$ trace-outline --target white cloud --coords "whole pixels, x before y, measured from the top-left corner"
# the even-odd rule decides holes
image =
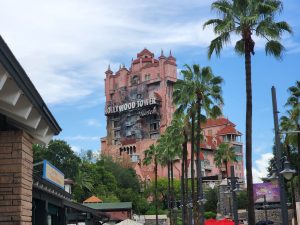
[[[81,152],[81,148],[78,146],[71,145],[71,149],[76,153],[79,154]]]
[[[118,0],[113,1],[105,0],[90,0],[86,1],[74,0],[32,0],[24,1],[12,0],[8,1],[0,0],[0,19],[1,33],[27,72],[40,93],[48,104],[63,104],[77,101],[89,97],[90,101],[96,93],[103,93],[103,86],[104,72],[108,66],[116,58],[119,63],[120,57],[126,58],[126,63],[142,48],[147,47],[158,54],[161,48],[175,50],[190,45],[206,48],[214,36],[211,28],[203,30],[202,23],[212,16],[210,9],[211,0],[192,0],[187,3],[179,0],[151,1],[127,0],[128,1]],[[259,40],[256,46],[260,46]],[[94,105],[89,103],[87,107]],[[233,43],[236,38],[232,37]]]
[[[87,121],[86,119],[86,124],[89,126],[97,127],[101,127],[100,119],[88,119]]]
[[[95,93],[100,92],[103,87],[104,72],[112,59],[125,53],[129,60],[138,50],[146,46],[157,52],[162,48],[175,48],[182,45],[191,45],[206,46],[212,35],[210,30],[202,30],[202,20],[197,16],[189,14],[190,11],[209,5],[211,1],[192,1],[188,4],[181,1],[149,1],[143,2],[136,0],[121,1],[95,0],[84,1],[74,0],[52,0],[42,2],[37,0],[23,1],[0,1],[1,5],[0,12],[0,22],[2,35],[27,72],[40,93],[48,104],[60,104],[80,100]]]
[[[252,169],[253,177],[253,183],[260,183],[263,181],[259,178],[263,178],[267,177],[268,171],[267,173],[267,168],[269,165],[269,161],[273,156],[273,154],[271,153],[264,153],[266,154],[262,154],[260,158],[256,160],[255,159],[254,165]]]
[[[272,149],[272,144],[268,143],[266,143],[266,138],[265,134],[261,133],[257,133],[256,136],[260,138],[265,138],[265,139],[264,143],[260,143],[262,144],[256,146],[253,148],[253,152],[258,153],[265,152],[271,149]]]
[[[78,135],[76,136],[64,137],[65,140],[80,141],[96,141],[100,140],[100,137],[94,136],[86,136]]]

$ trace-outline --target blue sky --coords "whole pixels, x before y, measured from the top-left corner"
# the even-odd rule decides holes
[[[40,1],[36,0],[22,1],[12,0],[8,1],[0,0],[0,20],[1,34],[16,56],[28,74],[63,129],[62,133],[57,137],[66,140],[77,153],[82,149],[100,150],[100,138],[106,135],[104,108],[104,90],[103,85],[104,73],[109,62],[115,72],[122,62],[128,67],[132,58],[145,47],[159,55],[162,48],[167,52],[172,48],[173,55],[177,58],[178,68],[183,68],[184,63],[191,64],[198,63],[204,66],[211,66],[215,74],[222,76],[225,80],[223,91],[225,101],[224,114],[233,121],[241,132],[245,134],[245,86],[244,63],[243,58],[235,55],[231,45],[225,48],[220,58],[213,57],[209,62],[206,55],[209,42],[214,36],[211,29],[202,30],[202,25],[207,19],[217,17],[210,9],[210,0],[191,0],[187,1],[169,0],[158,1],[120,0],[111,1],[101,0],[64,0]],[[265,176],[265,168],[270,157],[273,140],[273,122],[271,96],[271,86],[275,84],[277,91],[279,111],[284,112],[283,106],[288,96],[287,88],[295,83],[300,76],[298,70],[300,55],[300,2],[296,0],[285,0],[283,13],[277,19],[289,22],[295,32],[293,36],[284,36],[283,42],[287,50],[281,62],[265,55],[262,40],[256,40],[256,53],[252,60],[253,80],[253,165],[255,180],[261,176]]]

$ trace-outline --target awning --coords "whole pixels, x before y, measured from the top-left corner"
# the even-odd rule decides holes
[[[6,116],[7,123],[27,132],[34,138],[33,142],[46,144],[51,140],[53,136],[60,133],[61,129],[45,103],[22,67],[0,35],[0,114]]]

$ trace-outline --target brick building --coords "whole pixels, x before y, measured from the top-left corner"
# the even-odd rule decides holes
[[[166,127],[170,125],[175,108],[172,98],[173,90],[174,85],[177,79],[177,69],[176,60],[170,52],[169,56],[164,56],[163,51],[159,57],[155,58],[154,54],[146,49],[137,54],[137,59],[132,59],[131,65],[128,69],[123,66],[114,74],[108,66],[105,81],[105,93],[106,101],[105,112],[107,119],[107,136],[101,139],[101,154],[113,156],[115,158],[126,158],[132,162],[138,176],[143,180],[153,178],[153,165],[146,167],[141,164],[144,155],[144,151],[152,144],[156,142],[160,135],[165,131]],[[202,153],[202,171],[205,176],[213,176],[221,173],[214,163],[214,154],[219,144],[223,141],[230,142],[234,147],[239,160],[236,164],[236,175],[243,179],[243,156],[242,145],[240,141],[241,133],[236,130],[235,125],[227,119],[221,117],[215,120],[209,120],[203,126],[203,130],[205,137],[204,143],[201,143]],[[179,160],[174,164],[174,175],[179,178],[181,174],[181,168]],[[167,176],[167,169],[159,166],[158,171],[159,176]],[[188,148],[190,159],[190,144]]]

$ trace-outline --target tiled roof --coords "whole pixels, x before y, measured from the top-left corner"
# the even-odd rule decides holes
[[[147,49],[145,47],[141,52],[137,54],[137,57],[141,57],[141,56],[149,54],[150,55],[153,57],[154,57],[154,54]]]
[[[217,149],[217,148],[222,141],[221,140],[219,137],[207,136],[205,136],[205,142],[200,143],[200,147],[206,149]]]
[[[232,134],[240,135],[242,134],[233,127],[234,126],[228,125],[230,126],[225,126],[224,128],[217,132],[217,135]]]
[[[84,203],[85,206],[95,209],[100,210],[108,210],[125,209],[132,209],[132,202],[118,202],[116,203]]]
[[[84,203],[102,203],[103,201],[99,198],[93,195],[94,196],[92,196],[87,199],[82,202]]]
[[[235,124],[228,120],[229,119],[224,118],[220,117],[222,118],[212,119],[207,119],[206,123],[201,125],[204,127],[202,128],[207,128],[216,126],[227,125],[236,126]]]

